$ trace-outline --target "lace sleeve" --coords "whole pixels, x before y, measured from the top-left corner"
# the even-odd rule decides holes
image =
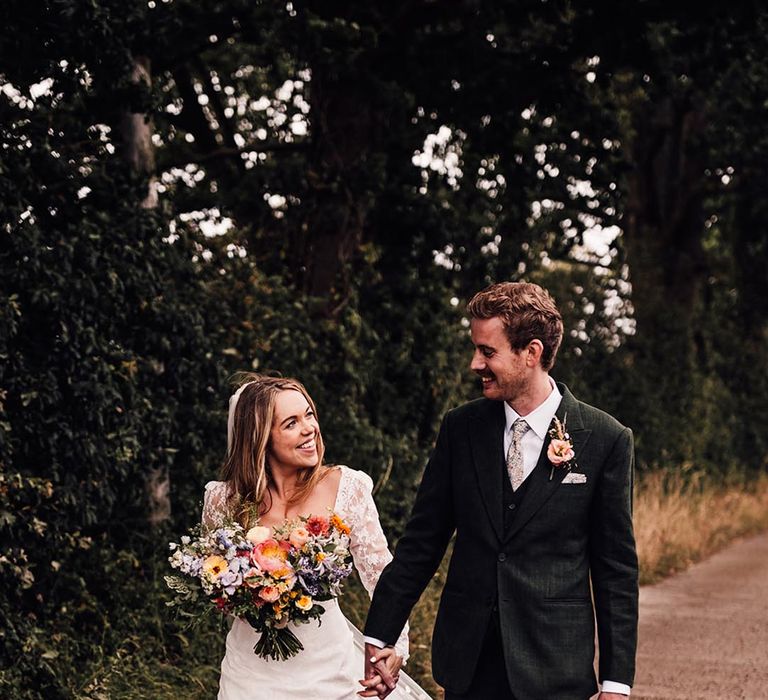
[[[371,598],[383,568],[393,559],[380,523],[377,509],[372,496],[373,482],[367,474],[346,468],[342,476],[340,504],[351,528],[350,543],[353,560],[363,585]],[[395,645],[397,652],[406,661],[409,655],[408,636],[409,627],[406,623]]]
[[[226,482],[212,481],[206,484],[205,489],[202,514],[202,523],[205,528],[214,528],[222,525],[227,513],[227,487]]]

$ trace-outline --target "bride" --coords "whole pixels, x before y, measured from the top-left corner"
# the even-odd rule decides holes
[[[368,474],[343,466],[323,465],[324,446],[313,402],[306,390],[297,380],[248,374],[230,400],[228,419],[228,453],[222,469],[222,480],[206,484],[202,520],[206,527],[217,527],[227,518],[237,519],[246,529],[254,525],[251,514],[256,513],[259,526],[274,527],[299,516],[324,515],[334,510],[350,525],[350,548],[355,566],[368,595],[372,594],[380,574],[391,558],[372,496],[372,482]],[[364,643],[361,635],[342,614],[335,599],[324,603],[325,611],[319,621],[290,627],[305,649],[286,661],[266,661],[252,651],[260,635],[246,622],[236,617],[227,637],[225,654],[221,666],[218,700],[282,700],[316,698],[320,700],[351,700],[360,696],[429,700],[429,696],[399,669],[408,655],[407,625],[394,648],[384,648],[376,655],[378,676],[361,683]]]

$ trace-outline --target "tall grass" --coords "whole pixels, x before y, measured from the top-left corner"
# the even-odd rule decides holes
[[[644,474],[637,484],[635,499],[634,521],[640,567],[640,584],[648,584],[685,569],[693,563],[713,553],[736,538],[768,530],[768,475],[764,474],[751,481],[735,478],[718,480],[703,474],[669,470]]]

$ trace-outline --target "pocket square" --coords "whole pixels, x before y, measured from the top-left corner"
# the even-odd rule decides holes
[[[586,474],[578,472],[569,472],[563,479],[561,483],[564,484],[581,484],[587,482],[587,478]]]

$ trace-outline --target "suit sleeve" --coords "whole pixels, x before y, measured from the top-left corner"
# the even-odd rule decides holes
[[[452,499],[448,415],[443,420],[433,453],[427,464],[408,523],[396,547],[393,560],[383,571],[376,586],[364,631],[365,635],[393,644],[404,626],[412,609],[439,566],[455,527],[454,511]]]
[[[634,455],[632,432],[626,427],[617,437],[600,475],[591,517],[590,538],[590,564],[600,652],[599,677],[601,682],[607,679],[631,686],[634,680],[638,611],[638,563],[632,524],[632,498]]]

